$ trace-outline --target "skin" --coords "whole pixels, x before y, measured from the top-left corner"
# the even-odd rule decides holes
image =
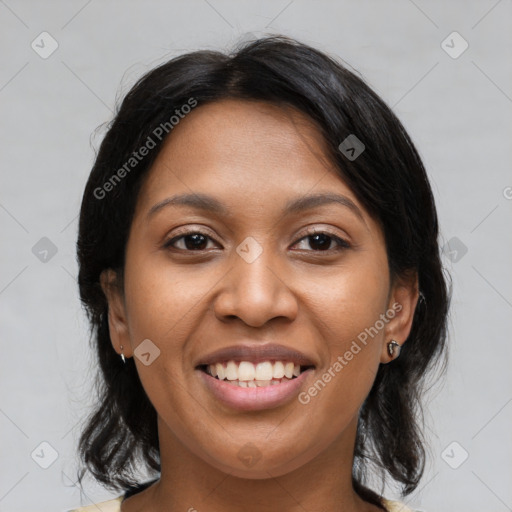
[[[108,299],[110,333],[114,350],[130,358],[141,341],[151,339],[161,353],[148,367],[135,357],[136,366],[146,393],[157,411],[162,471],[160,479],[148,489],[122,502],[122,512],[155,511],[261,512],[318,510],[355,512],[382,510],[362,500],[352,489],[351,476],[358,411],[371,388],[379,365],[391,362],[386,345],[392,338],[402,344],[409,334],[418,295],[416,278],[390,280],[383,233],[378,223],[365,210],[328,161],[320,132],[304,115],[292,109],[256,102],[225,100],[197,107],[171,131],[140,191],[127,245],[124,290],[117,286],[113,270],[103,271],[100,282]],[[241,340],[275,341],[309,355],[317,366],[302,390],[306,390],[346,352],[360,333],[371,326],[396,302],[402,308],[306,406],[295,399],[282,406],[261,411],[236,411],[220,404],[204,385],[193,365],[201,356]],[[192,192],[210,194],[227,206],[229,215],[207,213],[189,206],[167,206],[148,218],[150,207],[175,194]],[[319,192],[343,194],[359,208],[361,218],[345,205],[329,204],[283,216],[282,208],[288,200]],[[264,250],[256,260],[248,264],[235,250],[246,237],[253,237]],[[310,228],[345,239],[351,247],[341,249],[333,238],[324,239],[326,251],[307,235]],[[252,443],[262,457],[251,468],[244,465],[237,454],[248,443]],[[173,247],[164,244],[184,231],[206,233],[199,251],[189,237],[176,240]]]

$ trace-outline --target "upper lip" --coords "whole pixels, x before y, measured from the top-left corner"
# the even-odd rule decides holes
[[[301,366],[315,366],[312,359],[298,350],[274,343],[268,343],[264,344],[260,343],[245,343],[223,347],[200,358],[195,367],[229,361],[247,361],[255,363],[266,361],[277,361],[292,362]]]

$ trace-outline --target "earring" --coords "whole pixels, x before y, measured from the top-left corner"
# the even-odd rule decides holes
[[[400,354],[401,346],[395,340],[391,340],[387,345],[388,350],[388,354],[393,358],[398,357]]]
[[[120,346],[121,352],[121,358],[124,364],[126,363],[125,358],[123,351],[123,347],[122,345]]]

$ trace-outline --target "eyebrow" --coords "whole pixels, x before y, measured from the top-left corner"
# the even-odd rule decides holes
[[[147,215],[148,219],[164,208],[170,206],[183,206],[190,207],[210,213],[227,216],[231,215],[230,210],[218,200],[213,197],[206,194],[198,193],[190,193],[171,196],[157,203],[151,207]],[[301,197],[288,201],[283,208],[282,214],[286,216],[295,213],[310,210],[322,206],[330,204],[339,204],[350,209],[354,213],[364,222],[364,218],[362,212],[352,200],[345,196],[332,193],[321,193]]]
[[[209,213],[213,213],[228,216],[230,211],[219,201],[213,197],[202,193],[191,193],[172,196],[161,201],[152,206],[147,215],[148,220],[159,211],[168,206],[186,206],[201,210]]]

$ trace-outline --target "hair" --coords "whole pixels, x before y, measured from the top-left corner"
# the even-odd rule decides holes
[[[80,296],[88,317],[99,364],[96,386],[98,402],[88,419],[79,441],[80,469],[79,482],[87,470],[107,488],[124,489],[135,484],[133,470],[161,471],[156,411],[145,393],[132,357],[124,364],[112,346],[108,322],[108,303],[100,285],[100,272],[110,268],[117,272],[121,289],[127,239],[139,191],[165,139],[162,128],[169,134],[173,126],[168,122],[179,109],[196,101],[198,106],[224,99],[259,100],[283,107],[293,107],[313,121],[325,140],[328,153],[340,176],[383,230],[391,278],[396,278],[414,273],[418,276],[420,298],[416,307],[411,330],[398,359],[391,364],[381,364],[370,392],[361,407],[355,446],[352,481],[355,491],[373,504],[380,504],[378,495],[367,487],[369,467],[385,481],[390,475],[405,496],[416,488],[424,471],[426,455],[422,431],[423,419],[420,399],[426,388],[426,376],[446,358],[447,319],[451,292],[441,261],[438,240],[438,221],[434,199],[426,172],[416,148],[401,123],[380,97],[361,79],[334,58],[314,48],[284,36],[271,36],[244,43],[231,53],[206,50],[192,52],[176,57],[153,69],[137,81],[118,106],[101,144],[85,188],[80,213],[77,246]],[[340,143],[353,133],[364,143],[364,151],[355,159],[349,159],[339,150]],[[154,148],[136,162],[129,159],[151,139]]]

